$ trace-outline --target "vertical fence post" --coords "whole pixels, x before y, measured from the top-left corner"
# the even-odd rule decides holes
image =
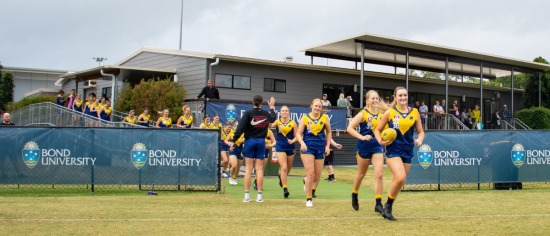
[[[142,191],[140,190],[142,190],[142,186],[141,179],[142,173],[141,169],[139,169],[138,174],[138,190]]]
[[[95,171],[93,170],[95,170],[94,165],[91,165],[91,181],[90,179],[91,183],[91,192],[95,192],[95,187],[94,180],[95,176],[93,175],[95,175]]]
[[[440,185],[441,187],[441,173],[440,168],[442,167],[438,166],[438,186],[437,188],[439,192],[441,190]]]

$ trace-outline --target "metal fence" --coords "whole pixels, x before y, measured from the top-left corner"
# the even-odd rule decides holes
[[[117,122],[101,120],[95,117],[79,112],[48,102],[44,103],[32,104],[16,111],[12,112],[12,122],[20,126],[46,126],[69,127],[116,127],[139,128],[144,128],[141,126],[124,122],[117,116],[115,115]]]

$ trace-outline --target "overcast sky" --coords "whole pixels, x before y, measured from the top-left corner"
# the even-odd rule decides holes
[[[418,41],[530,61],[538,55],[550,60],[550,32],[548,12],[550,2],[543,0],[502,1],[494,0],[428,0],[424,1],[402,0],[265,0],[183,0],[183,50],[280,60],[287,56],[294,56],[295,61],[307,63],[310,59],[298,50],[312,46],[363,33],[369,33]],[[181,0],[5,0],[0,3],[0,61],[3,66],[80,71],[98,66],[92,57],[105,57],[109,59],[102,64],[114,64],[142,47],[151,47],[173,49],[179,49]]]

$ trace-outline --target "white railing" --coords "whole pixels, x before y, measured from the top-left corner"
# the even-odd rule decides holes
[[[516,129],[517,129],[532,130],[532,128],[531,128],[519,119],[517,118],[512,118],[510,122],[510,125]]]
[[[124,127],[143,128],[142,126],[121,122],[113,122],[100,120],[96,117],[79,112],[48,102],[42,103],[33,104],[15,111],[11,113],[12,120],[16,125],[25,126],[47,126],[70,127]]]

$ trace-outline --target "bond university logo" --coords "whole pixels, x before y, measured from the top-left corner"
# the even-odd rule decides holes
[[[234,105],[232,104],[228,104],[225,111],[227,121],[233,123],[236,119],[236,109]]]
[[[22,157],[25,164],[31,169],[36,166],[39,161],[40,157],[40,150],[37,144],[37,143],[31,141],[31,142],[26,143],[22,151]]]
[[[419,147],[419,150],[417,154],[420,165],[425,169],[427,169],[432,164],[433,160],[433,153],[429,145],[424,144]]]
[[[131,158],[132,162],[137,169],[141,169],[145,164],[147,160],[147,150],[145,145],[141,143],[136,143],[131,151]]]
[[[511,151],[511,156],[513,164],[518,168],[520,168],[524,163],[526,159],[526,152],[524,148],[521,144],[514,144]]]

